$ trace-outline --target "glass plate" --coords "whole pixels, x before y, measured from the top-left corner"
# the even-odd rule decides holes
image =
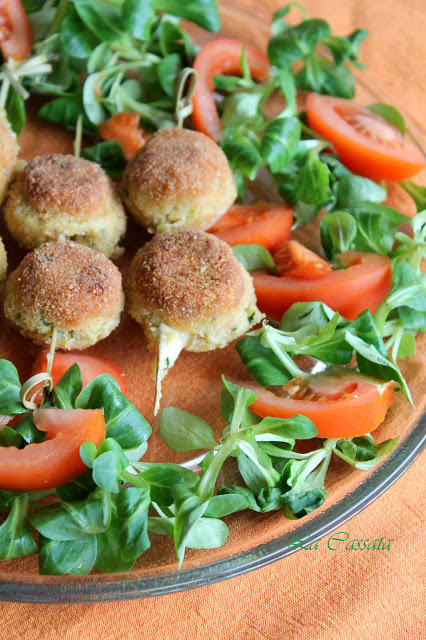
[[[178,572],[172,541],[161,536],[151,535],[152,547],[141,558],[131,572],[109,575],[94,573],[88,576],[38,576],[36,555],[0,563],[0,600],[42,602],[95,602],[150,597],[194,588],[230,578],[263,566],[294,553],[299,548],[290,542],[295,539],[315,541],[330,533],[366,507],[390,487],[415,460],[424,444],[425,418],[423,390],[426,386],[424,337],[418,340],[417,355],[401,365],[412,389],[417,409],[410,411],[404,398],[399,394],[384,423],[375,433],[380,441],[401,434],[400,444],[376,469],[366,473],[354,470],[337,458],[333,460],[327,478],[329,495],[323,507],[301,521],[288,521],[279,513],[256,514],[240,512],[226,519],[230,531],[227,543],[219,550],[187,551],[183,569]],[[183,353],[164,383],[163,404],[173,404],[202,416],[218,434],[224,426],[219,414],[220,376],[222,372],[241,379],[246,374],[232,346],[222,350],[201,354]],[[129,397],[134,401],[154,427],[145,459],[151,461],[168,461],[189,464],[184,455],[171,452],[164,446],[156,432],[157,421],[152,416],[153,383],[151,379],[152,355],[147,350],[142,333],[132,320],[124,316],[121,325],[111,336],[88,351],[120,363],[127,376]],[[263,7],[248,7],[241,1],[222,3],[223,35],[238,37],[265,47],[268,37],[269,12]],[[72,136],[58,127],[39,121],[33,116],[20,139],[22,157],[29,158],[42,152],[71,152]],[[29,374],[37,348],[26,341],[0,317],[0,356],[14,361],[23,379]],[[130,223],[126,243],[126,254],[119,262],[120,269],[125,273],[132,256],[145,239],[140,229]],[[385,93],[371,91],[364,75],[357,94],[361,103],[386,101]],[[8,250],[10,269],[16,268],[23,256],[0,223],[0,234],[5,240]],[[390,189],[390,201],[401,209],[412,207],[412,203],[399,188]],[[228,462],[219,481],[229,484],[237,480],[232,460]],[[261,181],[252,197],[270,197],[270,186],[266,181]],[[194,33],[196,40],[201,43],[207,35],[198,28]],[[416,127],[410,123],[411,129],[418,140]],[[37,104],[33,104],[33,113],[37,112]]]

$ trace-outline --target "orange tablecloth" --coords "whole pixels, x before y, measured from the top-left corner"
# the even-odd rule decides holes
[[[350,538],[376,538],[393,539],[390,550],[377,551],[347,551],[341,548],[333,551],[319,545],[317,550],[299,552],[283,560],[241,577],[185,593],[126,603],[112,603],[93,605],[56,605],[0,604],[0,639],[5,640],[288,640],[420,640],[424,637],[424,598],[421,591],[421,582],[424,577],[424,532],[422,537],[425,505],[423,485],[426,477],[420,460],[416,462],[396,484],[366,510],[338,530],[350,533]]]
[[[425,473],[419,460],[396,484],[371,506],[339,529],[352,538],[392,540],[389,550],[329,550],[325,540],[316,550],[299,552],[279,562],[244,576],[193,591],[148,600],[95,605],[56,605],[0,604],[0,640],[81,640],[102,638],[114,640],[143,638],[176,640],[191,639],[226,640],[233,638],[280,640],[287,638],[315,640],[383,640],[424,637],[424,602],[420,585],[424,579],[424,551]],[[426,14],[423,0],[306,0],[305,4],[312,14],[326,18],[340,35],[359,27],[368,27],[371,33],[363,48],[363,58],[369,65],[369,83],[373,82],[383,101],[391,101],[409,116],[410,126],[424,146],[426,142],[424,99],[426,47]],[[272,11],[285,3],[278,0],[239,0],[239,5],[266,23]]]

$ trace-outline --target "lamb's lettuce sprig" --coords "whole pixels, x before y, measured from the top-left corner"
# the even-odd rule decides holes
[[[220,143],[227,156],[236,178],[240,198],[245,194],[245,179],[255,180],[261,168],[266,167],[273,173],[280,171],[291,161],[301,137],[301,124],[297,117],[296,94],[296,87],[293,76],[287,70],[280,71],[272,69],[270,77],[262,83],[256,83],[251,77],[244,47],[241,56],[242,77],[226,76],[214,76],[214,81],[217,88],[226,93],[223,102],[219,104],[223,133]],[[264,112],[264,107],[271,95],[277,90],[286,100],[286,105],[276,117],[270,120]]]
[[[385,187],[363,177],[355,175],[342,164],[336,155],[328,149],[331,145],[322,139],[310,138],[303,138],[300,143],[290,163],[281,171],[274,175],[274,180],[281,196],[293,206],[295,226],[300,226],[314,219],[321,210],[325,209],[329,211],[344,209],[366,202],[381,203],[386,199],[386,191]],[[302,130],[306,129],[302,124]],[[315,133],[310,131],[309,135]]]
[[[228,514],[232,505],[231,499],[235,501],[234,511],[245,509],[263,513],[280,509],[288,519],[298,519],[312,512],[323,504],[327,496],[325,480],[333,453],[356,469],[368,471],[386,455],[394,449],[400,438],[389,439],[377,445],[370,433],[366,435],[349,439],[323,439],[321,448],[305,453],[300,453],[273,443],[260,442],[259,446],[270,458],[274,467],[280,475],[280,479],[275,487],[261,488],[252,483],[251,487],[235,485],[218,487],[217,494],[211,501],[214,506],[211,513],[218,513],[220,509],[225,509],[225,497],[229,505]]]
[[[134,538],[143,537],[142,515],[134,516],[145,509],[147,518],[150,484],[143,479],[143,474],[136,474],[131,464],[141,458],[146,449],[151,427],[132,403],[122,394],[116,381],[109,375],[100,375],[83,389],[80,368],[75,364],[61,378],[45,406],[55,406],[60,409],[103,409],[107,438],[97,447],[92,443],[83,444],[81,450],[83,462],[92,470],[56,490],[34,493],[0,491],[0,509],[11,509],[0,530],[0,559],[4,560],[34,553],[37,547],[28,527],[28,520],[41,534],[39,550],[40,572],[45,573],[88,573],[94,565],[112,570],[127,570],[144,549],[134,543]],[[0,446],[14,446],[21,449],[30,444],[42,442],[46,434],[36,428],[32,415],[21,401],[20,392],[21,387],[16,368],[7,360],[0,360],[0,414],[14,416],[26,414],[15,428],[3,427]],[[118,557],[109,560],[108,545],[102,543],[104,536],[117,547],[118,539],[117,535],[124,543],[121,565]],[[36,502],[50,493],[56,493],[62,502],[41,508]],[[131,478],[135,491],[131,492],[126,489],[118,495],[118,487]],[[28,515],[36,507],[36,511]]]
[[[332,35],[330,26],[323,20],[311,19],[303,7],[296,1],[286,5],[273,15],[271,29],[272,37],[268,46],[268,55],[272,65],[269,79],[261,83],[255,83],[252,78],[243,52],[241,64],[242,78],[231,76],[214,76],[215,87],[224,93],[225,99],[218,105],[222,117],[223,135],[221,143],[236,176],[240,198],[245,192],[245,179],[254,180],[261,168],[267,168],[274,177],[281,194],[290,204],[299,206],[295,213],[296,221],[303,223],[313,218],[331,199],[334,179],[332,170],[320,157],[320,153],[331,145],[316,137],[301,142],[302,131],[312,133],[297,114],[296,93],[298,88],[344,97],[353,97],[354,79],[347,65],[363,66],[358,63],[360,44],[367,34],[366,30],[358,30],[343,38]],[[279,93],[285,100],[285,108],[271,119],[264,113],[264,108],[273,91]],[[298,7],[303,18],[299,24],[292,26],[285,19],[292,7]],[[304,67],[294,74],[292,70],[293,63],[302,61]],[[323,56],[324,48],[332,55],[327,58]]]
[[[366,470],[395,446],[396,441],[388,441],[376,447],[371,437],[348,440],[326,440],[319,449],[306,453],[294,451],[297,440],[312,439],[318,431],[308,418],[298,415],[288,419],[258,417],[250,409],[256,397],[252,391],[225,380],[220,402],[221,413],[226,423],[220,440],[216,439],[210,426],[202,419],[176,407],[167,407],[160,415],[160,435],[168,446],[177,451],[203,450],[207,452],[201,464],[201,476],[177,464],[144,462],[139,459],[144,451],[151,429],[139,412],[121,393],[114,379],[107,375],[101,375],[83,389],[79,367],[73,364],[56,386],[48,404],[64,409],[104,407],[106,439],[97,446],[89,441],[81,446],[80,455],[88,470],[67,484],[50,491],[35,493],[0,491],[0,509],[9,513],[0,528],[0,560],[34,554],[38,549],[28,524],[39,532],[38,552],[40,573],[56,575],[85,575],[95,568],[103,572],[127,572],[149,548],[151,535],[167,535],[174,540],[179,567],[182,563],[186,549],[215,548],[225,544],[229,528],[220,518],[244,509],[262,512],[280,509],[287,518],[300,518],[322,505],[326,497],[325,477],[333,451],[353,466]],[[0,365],[10,397],[0,393],[0,411],[22,412],[18,394],[19,378],[9,363],[0,360]],[[235,458],[244,486],[216,487],[222,467],[229,458]],[[60,500],[44,506],[38,502],[52,492]],[[323,309],[315,309],[312,314],[325,314]],[[35,440],[28,437],[19,446]]]
[[[361,202],[343,210],[326,213],[321,222],[321,236],[322,244],[329,258],[334,259],[336,254],[349,250],[366,251],[390,257],[392,269],[392,287],[389,294],[380,305],[375,314],[375,323],[380,334],[385,340],[386,349],[392,348],[392,361],[409,356],[415,352],[415,335],[426,330],[426,285],[425,276],[422,270],[422,261],[426,256],[426,211],[421,211],[413,218],[407,218],[391,208],[380,204],[369,202]],[[401,232],[398,227],[403,224],[411,226],[411,233]]]
[[[358,66],[359,47],[367,32],[363,30],[357,30],[344,39],[331,35],[329,24],[322,20],[312,20],[298,3],[289,3],[274,15],[271,40],[267,49],[272,65],[269,79],[256,84],[250,76],[247,64],[242,60],[243,77],[215,76],[216,88],[224,93],[224,100],[218,104],[224,129],[221,144],[235,173],[240,197],[244,194],[247,180],[254,180],[262,168],[271,172],[279,194],[293,207],[295,227],[310,222],[323,209],[340,211],[364,203],[379,204],[386,199],[386,188],[364,177],[355,175],[344,166],[332,150],[332,145],[308,127],[305,112],[297,113],[295,97],[298,88],[350,98],[353,92],[353,77],[347,65],[348,61]],[[392,106],[381,103],[370,105],[369,109],[405,132],[405,123],[401,114]],[[273,90],[285,99],[285,108],[271,119],[265,113],[265,106]],[[306,19],[293,27],[284,19],[294,4],[300,8]],[[292,64],[303,60],[305,66],[296,73],[292,74]],[[323,57],[324,50],[329,50],[330,57]]]
[[[359,371],[382,380],[397,380],[411,403],[411,395],[397,364],[397,360],[414,354],[416,349],[415,338],[417,333],[426,331],[426,277],[422,270],[422,261],[426,255],[426,211],[421,212],[411,219],[384,205],[370,201],[352,202],[351,178],[342,188],[348,199],[346,209],[330,211],[324,215],[320,225],[322,245],[329,258],[338,264],[338,254],[351,250],[374,253],[390,257],[392,269],[392,289],[377,310],[374,317],[367,311],[350,323],[320,302],[294,304],[283,316],[279,330],[267,324],[259,330],[251,332],[235,346],[246,367],[262,385],[284,384],[291,378],[303,374],[293,361],[294,355],[309,355],[323,361],[327,366],[348,364],[356,352]],[[276,274],[274,260],[268,252],[252,244],[234,247],[234,254],[250,269],[266,269]],[[400,224],[411,224],[411,234],[399,230]],[[386,354],[392,348],[390,360]],[[340,184],[349,177],[340,179]]]
[[[413,238],[399,231],[394,235],[399,244],[392,257],[392,287],[389,294],[380,305],[375,315],[375,320],[379,330],[385,339],[387,348],[392,348],[392,359],[395,363],[397,358],[404,358],[414,354],[416,349],[415,337],[418,333],[426,331],[426,276],[422,270],[422,261],[426,256],[426,210],[416,215],[412,220]]]
[[[241,498],[230,497],[218,499],[214,495],[217,479],[224,463],[229,456],[236,457],[239,470],[246,484],[249,489],[272,489],[279,483],[280,473],[275,469],[269,456],[262,450],[260,443],[272,442],[278,443],[285,448],[292,449],[296,439],[312,438],[317,432],[312,422],[303,416],[296,416],[289,420],[267,418],[262,420],[248,409],[257,396],[251,391],[238,386],[224,379],[224,384],[221,400],[221,413],[227,423],[220,442],[216,441],[210,426],[203,420],[174,407],[165,407],[160,416],[160,434],[164,442],[174,450],[210,449],[202,464],[202,475],[194,488],[177,487],[175,491],[175,507],[174,540],[179,563],[183,561],[187,538],[199,519],[208,515],[215,516],[244,508],[247,502]]]
[[[365,311],[351,322],[334,312],[321,301],[295,303],[282,317],[279,330],[265,322],[261,328],[253,331],[237,343],[236,349],[245,366],[260,384],[265,387],[284,384],[293,378],[310,375],[296,365],[295,356],[309,356],[321,362],[324,369],[347,365],[356,357],[357,371],[380,380],[395,380],[403,390],[408,400],[412,402],[409,389],[396,363],[389,360],[383,340],[373,317],[369,311]]]
[[[403,254],[401,249],[395,250],[395,242],[404,243],[404,255],[408,249],[407,244],[424,243],[417,232],[416,238],[412,241],[406,234],[398,232],[398,227],[403,224],[413,224],[412,219],[399,213],[395,209],[373,201],[365,201],[361,200],[357,202],[338,202],[336,210],[326,213],[321,222],[321,239],[322,245],[329,259],[333,260],[336,254],[351,250],[373,253],[391,257]],[[415,226],[420,223],[421,218],[416,217]],[[374,185],[379,189],[378,185]]]
[[[295,74],[295,79],[297,87],[305,90],[334,95],[344,98],[350,98],[354,97],[355,83],[354,78],[348,64],[360,68],[364,66],[359,62],[360,45],[369,32],[363,29],[357,29],[346,37],[340,37],[333,35],[330,26],[324,19],[312,19],[302,5],[297,2],[290,2],[273,14],[271,29],[272,37],[268,45],[268,55],[273,65],[279,69],[290,69],[294,63],[304,62],[302,66]],[[295,26],[290,23],[286,19],[292,7],[297,7],[301,13],[303,19]]]
[[[26,124],[25,101],[30,95],[25,85],[29,85],[32,82],[36,82],[42,77],[51,72],[52,67],[48,59],[45,55],[36,55],[22,61],[17,61],[11,59],[0,66],[0,109],[4,109],[8,120],[13,131],[16,135],[20,134]]]
[[[5,108],[14,131],[20,133],[25,123],[25,100],[31,91],[55,97],[41,108],[39,116],[74,129],[78,119],[82,116],[85,132],[94,134],[99,123],[123,110],[139,112],[143,125],[153,129],[176,126],[174,116],[175,104],[174,97],[176,81],[182,68],[192,64],[197,50],[188,34],[180,25],[180,20],[184,18],[210,31],[220,29],[220,18],[216,0],[196,0],[190,3],[183,3],[176,0],[126,0],[118,2],[111,0],[54,0],[24,4],[34,31],[34,54],[22,62],[9,61],[0,67],[0,105]]]
[[[321,448],[303,454],[293,450],[297,440],[312,439],[318,433],[313,423],[306,417],[298,415],[288,419],[258,417],[250,409],[256,397],[253,392],[223,379],[224,385],[220,402],[221,413],[227,425],[223,431],[222,438],[217,442],[209,425],[199,418],[174,407],[164,408],[160,416],[160,434],[164,442],[175,451],[209,449],[201,465],[202,471],[200,479],[192,488],[180,486],[174,492],[176,501],[170,511],[175,515],[173,531],[168,522],[169,534],[173,534],[180,564],[192,533],[202,520],[219,518],[244,509],[262,512],[280,509],[287,518],[294,519],[303,517],[322,505],[326,497],[325,478],[333,452],[357,468],[367,470],[396,446],[398,438],[376,445],[370,435],[348,440],[329,439],[323,442]],[[244,486],[220,486],[215,493],[215,487],[221,468],[228,458],[235,458]]]

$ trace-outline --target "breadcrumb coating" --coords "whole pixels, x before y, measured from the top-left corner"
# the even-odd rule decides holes
[[[54,325],[58,331],[58,348],[69,349],[73,348],[82,349],[107,336],[118,324],[123,305],[123,297],[120,273],[113,263],[103,255],[86,247],[73,242],[63,243],[52,242],[44,244],[25,256],[18,268],[9,276],[6,284],[5,311],[6,317],[20,329],[21,333],[33,339],[41,345],[49,341],[51,330]]]
[[[200,231],[184,230],[164,233],[155,237],[136,254],[131,266],[127,287],[130,314],[143,326],[151,348],[155,348],[155,342],[160,324],[164,323],[169,327],[189,334],[186,349],[196,351],[202,351],[224,346],[244,333],[261,319],[262,315],[256,308],[256,301],[251,277],[233,255],[230,246],[210,234]]]
[[[224,213],[234,201],[237,195],[234,177],[224,153],[216,143],[202,133],[188,130],[170,129],[163,129],[152,135],[148,141],[137,153],[127,166],[123,180],[123,197],[126,205],[137,222],[152,232],[168,230],[175,227],[200,229],[205,230]]]
[[[48,241],[63,241],[73,240],[102,252],[109,257],[117,257],[123,251],[117,246],[126,229],[126,217],[121,203],[111,181],[100,166],[95,163],[71,155],[51,154],[33,158],[19,175],[11,187],[5,208],[5,221],[12,235],[25,248],[32,249]]]
[[[138,252],[132,265],[133,285],[135,294],[141,296],[150,308],[161,311],[165,317],[183,323],[200,316],[207,318],[239,304],[244,294],[244,283],[241,277],[239,264],[234,257],[229,246],[219,242],[210,234],[186,230],[178,233],[168,232],[156,237]]]
[[[52,207],[60,207],[77,215],[91,215],[100,205],[104,205],[110,196],[110,183],[107,176],[98,164],[70,155],[50,154],[35,157],[27,165],[19,177],[18,182],[25,193],[31,205],[40,212],[44,212]]]

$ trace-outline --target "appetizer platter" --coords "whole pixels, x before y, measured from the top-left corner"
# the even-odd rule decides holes
[[[191,588],[237,575],[295,552],[302,531],[312,544],[380,496],[418,456],[423,440],[426,291],[421,266],[425,250],[426,192],[415,176],[426,167],[425,156],[407,132],[403,116],[363,85],[355,97],[354,75],[366,31],[361,28],[344,37],[333,34],[329,24],[291,3],[271,16],[271,35],[262,34],[248,19],[256,45],[238,39],[233,7],[222,7],[223,33],[216,2],[205,0],[186,6],[172,0],[157,3],[64,1],[31,3],[7,2],[0,44],[4,63],[0,72],[2,203],[0,274],[5,281],[0,322],[0,446],[1,464],[0,591],[1,599],[69,602],[137,598]]]

